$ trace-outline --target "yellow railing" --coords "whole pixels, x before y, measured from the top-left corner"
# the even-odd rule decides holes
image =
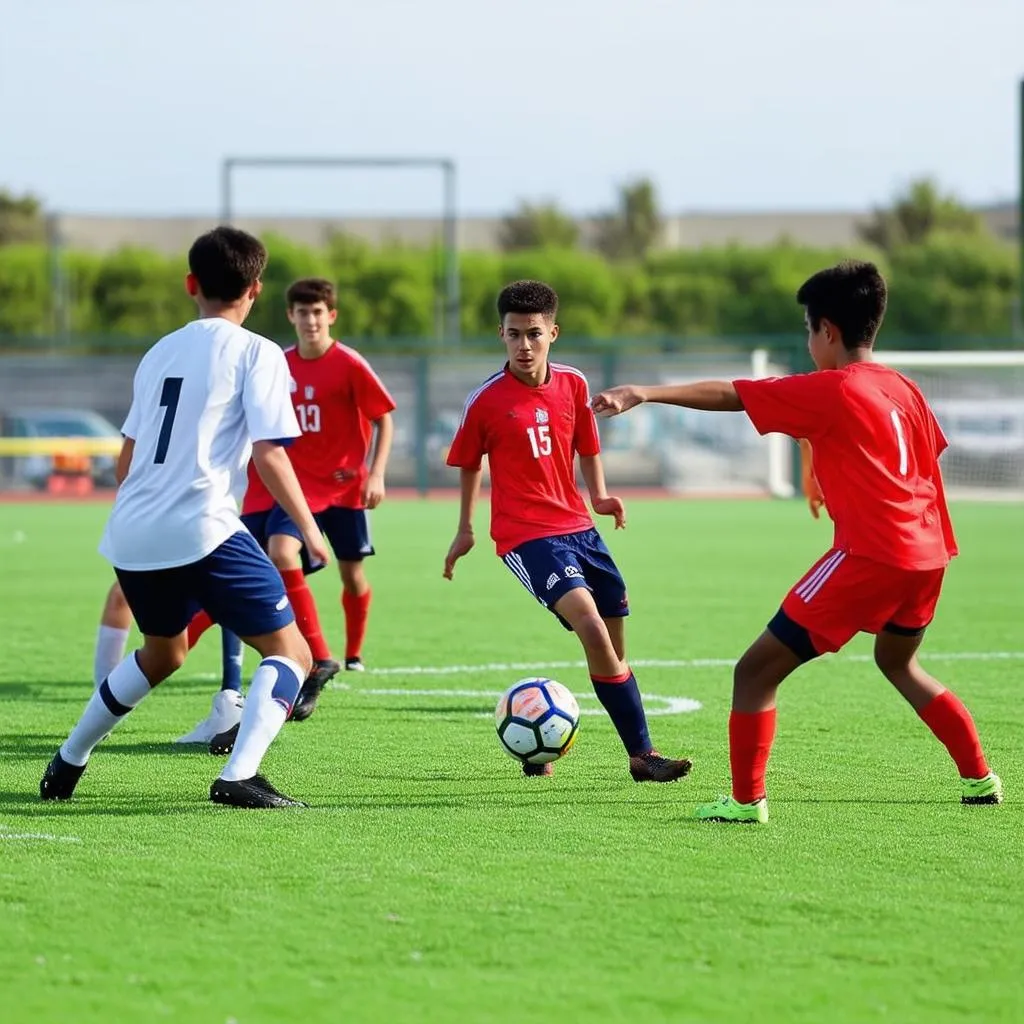
[[[111,437],[26,438],[22,437],[0,437],[0,456],[27,456],[38,455],[61,456],[117,456],[121,449],[123,439]]]

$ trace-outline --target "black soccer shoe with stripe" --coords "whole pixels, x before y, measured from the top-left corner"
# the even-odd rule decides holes
[[[246,780],[229,781],[218,778],[211,786],[209,798],[213,802],[246,809],[305,808],[306,804],[291,798],[279,792],[262,776],[258,774]]]
[[[40,782],[40,797],[43,801],[66,800],[71,799],[78,782],[85,770],[86,765],[76,766],[65,761],[58,751],[48,765]]]

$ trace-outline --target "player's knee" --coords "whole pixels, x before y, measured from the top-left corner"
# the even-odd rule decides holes
[[[912,659],[908,659],[904,654],[887,649],[884,644],[876,644],[874,655],[875,664],[882,674],[891,682],[897,681],[905,676],[910,669]]]
[[[582,645],[588,652],[604,654],[610,652],[615,653],[606,624],[595,609],[592,613],[587,613],[580,617],[574,624],[574,630],[579,638]]]
[[[279,572],[284,572],[301,567],[301,561],[298,556],[294,556],[289,552],[275,551],[273,550],[268,553],[272,562]]]
[[[187,645],[181,644],[161,643],[157,645],[147,642],[138,653],[137,658],[140,668],[152,687],[157,685],[175,673],[184,663],[187,653]]]
[[[350,562],[344,561],[339,563],[339,569],[343,588],[347,593],[358,596],[364,593],[368,586],[362,562]]]

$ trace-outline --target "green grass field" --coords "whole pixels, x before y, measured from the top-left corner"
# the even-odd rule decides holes
[[[243,812],[212,806],[206,796],[220,761],[168,743],[206,714],[220,660],[216,634],[96,752],[73,803],[53,807],[37,801],[39,774],[88,699],[95,623],[112,574],[94,550],[106,511],[102,506],[0,505],[0,577],[4,585],[0,677],[0,1017],[6,1023],[62,1021],[304,1022],[623,1022],[1020,1021],[1024,1003],[1022,874],[1024,769],[1020,768],[1023,552],[1021,507],[971,505],[954,508],[962,546],[926,647],[926,664],[968,702],[1009,797],[1002,807],[961,807],[955,770],[946,753],[867,661],[869,638],[806,669],[782,689],[777,743],[768,776],[772,821],[766,828],[715,826],[689,820],[693,805],[727,788],[726,722],[732,660],[761,629],[787,587],[828,544],[830,531],[797,503],[632,503],[629,530],[608,538],[631,587],[630,652],[634,662],[675,661],[636,670],[652,710],[673,710],[664,697],[695,697],[703,709],[651,719],[660,749],[694,757],[692,776],[672,786],[635,786],[608,720],[587,716],[575,748],[550,779],[524,780],[497,745],[489,715],[497,692],[530,669],[560,678],[594,709],[576,642],[521,589],[483,539],[448,584],[440,567],[455,521],[454,504],[395,502],[375,514],[374,607],[366,656],[373,671],[328,692],[312,720],[286,726],[264,763],[270,779],[312,807],[296,812]],[[339,647],[343,629],[333,569],[314,583],[329,639]]]

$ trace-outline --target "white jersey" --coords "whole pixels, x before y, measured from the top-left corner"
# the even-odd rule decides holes
[[[121,432],[136,442],[130,468],[119,490],[100,545],[100,553],[116,567],[129,570],[153,570],[191,564],[208,555],[242,527],[235,499],[243,493],[252,441],[287,440],[300,435],[289,391],[289,374],[284,353],[272,342],[220,317],[196,320],[160,340],[145,354],[135,373],[132,404]]]

